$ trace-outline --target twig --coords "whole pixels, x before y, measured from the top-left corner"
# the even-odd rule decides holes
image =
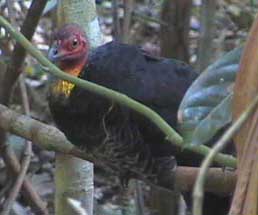
[[[24,179],[29,166],[31,160],[32,148],[32,144],[30,141],[26,140],[25,143],[24,157],[22,165],[20,174],[18,177],[17,182],[18,182],[20,177],[22,177],[21,175],[23,175],[23,180]],[[19,84],[22,97],[22,101],[25,114],[25,115],[30,116],[30,109],[28,96],[27,89],[25,83],[23,74],[21,74],[19,78]],[[20,180],[22,180],[21,178]]]
[[[28,169],[30,161],[31,153],[31,144],[27,144],[27,146],[24,153],[25,154],[23,160],[21,167],[22,166],[21,170],[13,187],[10,192],[10,193],[3,206],[3,209],[1,215],[9,215],[11,209],[17,197],[20,190],[25,179],[26,173]]]
[[[42,201],[38,194],[35,192],[30,182],[26,177],[25,179],[22,188],[22,193],[24,197],[28,203],[37,214],[48,215],[48,212],[46,207],[46,203]],[[21,169],[20,163],[19,162],[16,156],[13,151],[14,150],[6,149],[4,155],[3,153],[3,157],[7,162],[6,164],[11,168],[15,175],[17,175],[20,173]]]
[[[202,213],[203,197],[204,189],[204,185],[207,174],[207,171],[217,153],[223,149],[228,141],[232,138],[235,133],[240,129],[245,122],[251,115],[257,106],[258,104],[258,95],[257,95],[252,102],[234,123],[230,127],[218,141],[204,160],[201,166],[200,171],[195,184],[193,195],[193,203],[194,201],[193,214],[196,215],[201,215]]]
[[[81,87],[99,95],[105,97],[118,103],[134,110],[147,118],[152,122],[166,135],[166,139],[176,146],[183,148],[186,150],[203,155],[207,155],[210,151],[209,147],[203,145],[201,146],[190,146],[185,147],[182,137],[158,114],[148,107],[135,100],[132,99],[125,95],[118,92],[96,84],[85,80],[80,79],[76,77],[63,72],[46,58],[42,55],[40,51],[35,48],[23,35],[13,29],[13,27],[0,15],[0,23],[11,35],[18,42],[34,57],[44,66],[48,68],[51,73],[61,79],[69,81]],[[219,154],[215,157],[215,161],[219,164],[231,167],[236,167],[236,160],[234,157],[223,154]]]
[[[11,94],[11,90],[18,77],[20,74],[20,69],[24,61],[26,54],[26,52],[24,48],[18,43],[17,43],[14,48],[10,64],[7,66],[9,66],[4,78],[3,83],[5,83],[4,87],[2,87],[1,92],[0,102],[3,104],[7,104]],[[23,24],[21,27],[21,33],[30,41],[32,37],[38,24],[40,17],[45,6],[47,2],[47,0],[33,0],[29,9],[27,15]]]
[[[28,95],[27,90],[24,79],[24,75],[22,74],[21,73],[19,80],[19,85],[22,98],[22,104],[24,111],[24,113],[28,116],[30,116],[30,109]]]

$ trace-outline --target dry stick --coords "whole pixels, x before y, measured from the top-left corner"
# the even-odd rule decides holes
[[[18,177],[17,182],[21,181],[23,182],[25,178],[27,170],[28,170],[30,164],[32,151],[32,144],[30,141],[26,140],[25,146],[24,155],[23,161],[21,167],[21,171]],[[28,95],[23,74],[21,74],[19,80],[19,84],[22,97],[22,101],[25,114],[28,116],[30,116],[30,111]],[[20,190],[22,183],[21,183],[19,188],[18,184],[16,188],[18,190]]]
[[[226,144],[233,136],[242,126],[245,122],[251,115],[257,106],[258,104],[258,95],[257,95],[252,102],[234,123],[230,127],[224,134],[216,143],[202,163],[199,174],[198,176],[194,187],[193,198],[194,205],[193,210],[193,214],[196,215],[202,215],[203,196],[204,194],[204,185],[208,169],[217,153],[221,151],[225,146]]]
[[[26,54],[26,52],[24,48],[18,43],[16,43],[16,44],[13,51],[11,61],[9,65],[8,64],[8,69],[5,75],[3,82],[5,85],[1,92],[0,91],[1,95],[0,101],[1,103],[7,105],[11,94],[12,85],[13,86],[20,74],[20,69],[24,61]],[[38,24],[40,17],[44,8],[46,4],[47,0],[33,0],[27,14],[22,26],[21,27],[21,33],[30,41],[32,37]]]
[[[26,52],[18,42],[15,46],[12,56],[11,62],[8,66],[8,68],[4,78],[4,82],[5,84],[1,92],[0,103],[8,104],[11,91],[13,85],[17,79],[20,73],[20,68],[25,58]],[[21,32],[30,40],[32,37],[39,20],[42,12],[46,4],[47,0],[33,0],[21,29]],[[30,206],[42,214],[46,214],[46,204],[42,201],[38,195],[33,189],[32,185],[30,184],[29,180],[25,179],[23,189],[23,193],[26,199],[29,199]],[[16,156],[13,152],[10,152],[11,149],[5,151],[5,135],[3,131],[0,131],[2,152],[4,160],[7,165],[9,164],[10,169],[16,174],[18,175],[21,169]],[[25,156],[26,158],[23,164],[24,170],[21,171],[20,177],[23,177],[23,172],[27,168],[28,164],[28,158],[29,157]],[[9,9],[9,14],[13,14],[12,9],[13,1],[7,1]],[[15,23],[12,15],[11,17],[14,23]],[[18,178],[17,185],[20,180]],[[11,195],[13,199],[15,195]],[[30,150],[28,147],[27,149],[29,152]],[[15,192],[17,192],[17,187]]]
[[[131,109],[137,112],[147,118],[153,123],[166,135],[166,139],[172,144],[178,147],[198,154],[205,155],[209,154],[210,148],[204,145],[198,146],[186,146],[183,141],[182,137],[157,113],[150,108],[144,105],[137,101],[130,98],[124,94],[120,93],[116,91],[94,83],[89,81],[80,79],[74,76],[68,74],[62,71],[56,66],[50,62],[47,58],[43,56],[41,52],[34,47],[23,35],[13,29],[13,27],[0,15],[0,23],[10,34],[18,42],[34,57],[54,75],[61,79],[66,80],[75,84],[76,85],[96,94],[104,97],[114,101]],[[232,156],[220,153],[214,158],[216,162],[222,165],[231,167],[236,168],[236,159]]]
[[[28,169],[30,163],[31,151],[31,144],[27,144],[24,154],[24,156],[23,161],[21,166],[21,170],[13,187],[10,192],[9,196],[8,197],[5,201],[1,215],[7,215],[9,214],[16,199],[23,184],[25,179],[26,173]]]
[[[40,197],[35,191],[30,182],[26,177],[23,184],[23,188],[22,190],[24,197],[30,206],[32,207],[36,214],[47,215],[48,213],[46,206],[46,204],[42,201]],[[15,154],[14,154],[13,150],[5,150],[5,152],[7,153],[3,154],[3,158],[7,161],[7,165],[11,168],[13,172],[17,175],[20,173],[21,169],[20,163],[19,162]]]

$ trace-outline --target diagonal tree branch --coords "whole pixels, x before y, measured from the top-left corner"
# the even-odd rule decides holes
[[[54,75],[61,79],[69,81],[79,86],[97,94],[103,96],[119,103],[120,104],[128,107],[139,113],[149,119],[166,135],[166,139],[177,146],[189,151],[203,155],[207,155],[210,151],[209,147],[203,145],[201,146],[186,146],[184,145],[182,137],[163,119],[155,112],[153,110],[137,101],[132,99],[125,95],[118,92],[96,84],[91,82],[80,79],[63,72],[57,67],[53,64],[36,49],[23,35],[13,29],[13,28],[4,18],[0,16],[0,23],[11,35],[18,42],[34,57]],[[232,167],[236,167],[236,159],[232,156],[226,155],[221,153],[216,156],[214,160],[218,163],[222,165]]]
[[[6,73],[3,82],[5,85],[1,92],[2,92],[1,95],[0,100],[2,104],[7,104],[10,97],[12,87],[16,81],[19,75],[20,75],[21,69],[20,69],[24,61],[26,54],[26,50],[18,43],[17,43],[14,48],[10,64],[8,64],[7,72]],[[41,15],[47,2],[47,0],[33,0],[33,1],[28,11],[27,15],[23,24],[21,28],[21,33],[29,40],[31,40],[39,21]]]

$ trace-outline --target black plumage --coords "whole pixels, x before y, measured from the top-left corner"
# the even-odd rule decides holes
[[[165,163],[168,158],[174,155],[177,151],[172,144],[166,141],[163,133],[150,121],[136,112],[107,99],[82,88],[75,86],[68,97],[61,93],[50,93],[49,100],[49,104],[54,120],[59,128],[64,132],[69,140],[74,144],[96,156],[96,158],[114,164],[118,167],[116,170],[120,176],[136,176],[135,172],[142,174],[145,178],[156,177],[157,173],[163,171],[161,163]],[[154,110],[162,116],[171,126],[175,128],[176,122],[177,109],[184,94],[197,75],[193,69],[185,63],[172,59],[158,58],[150,56],[136,46],[122,44],[115,42],[110,42],[98,48],[89,55],[87,63],[79,76],[80,78],[102,85],[122,93],[146,105]],[[56,80],[51,84],[55,86]]]

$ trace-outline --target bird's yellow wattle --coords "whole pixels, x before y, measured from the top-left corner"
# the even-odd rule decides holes
[[[57,95],[62,94],[66,96],[67,97],[71,94],[72,90],[73,89],[75,85],[72,83],[67,81],[61,80],[60,80],[53,86],[52,91],[53,93]]]
[[[54,85],[52,88],[52,93],[56,94],[54,95],[59,95],[61,94],[67,97],[69,97],[72,91],[75,86],[76,85],[68,81],[62,80],[58,80]],[[78,77],[81,71],[81,69],[77,68],[70,70],[65,70],[65,72],[71,75]]]

